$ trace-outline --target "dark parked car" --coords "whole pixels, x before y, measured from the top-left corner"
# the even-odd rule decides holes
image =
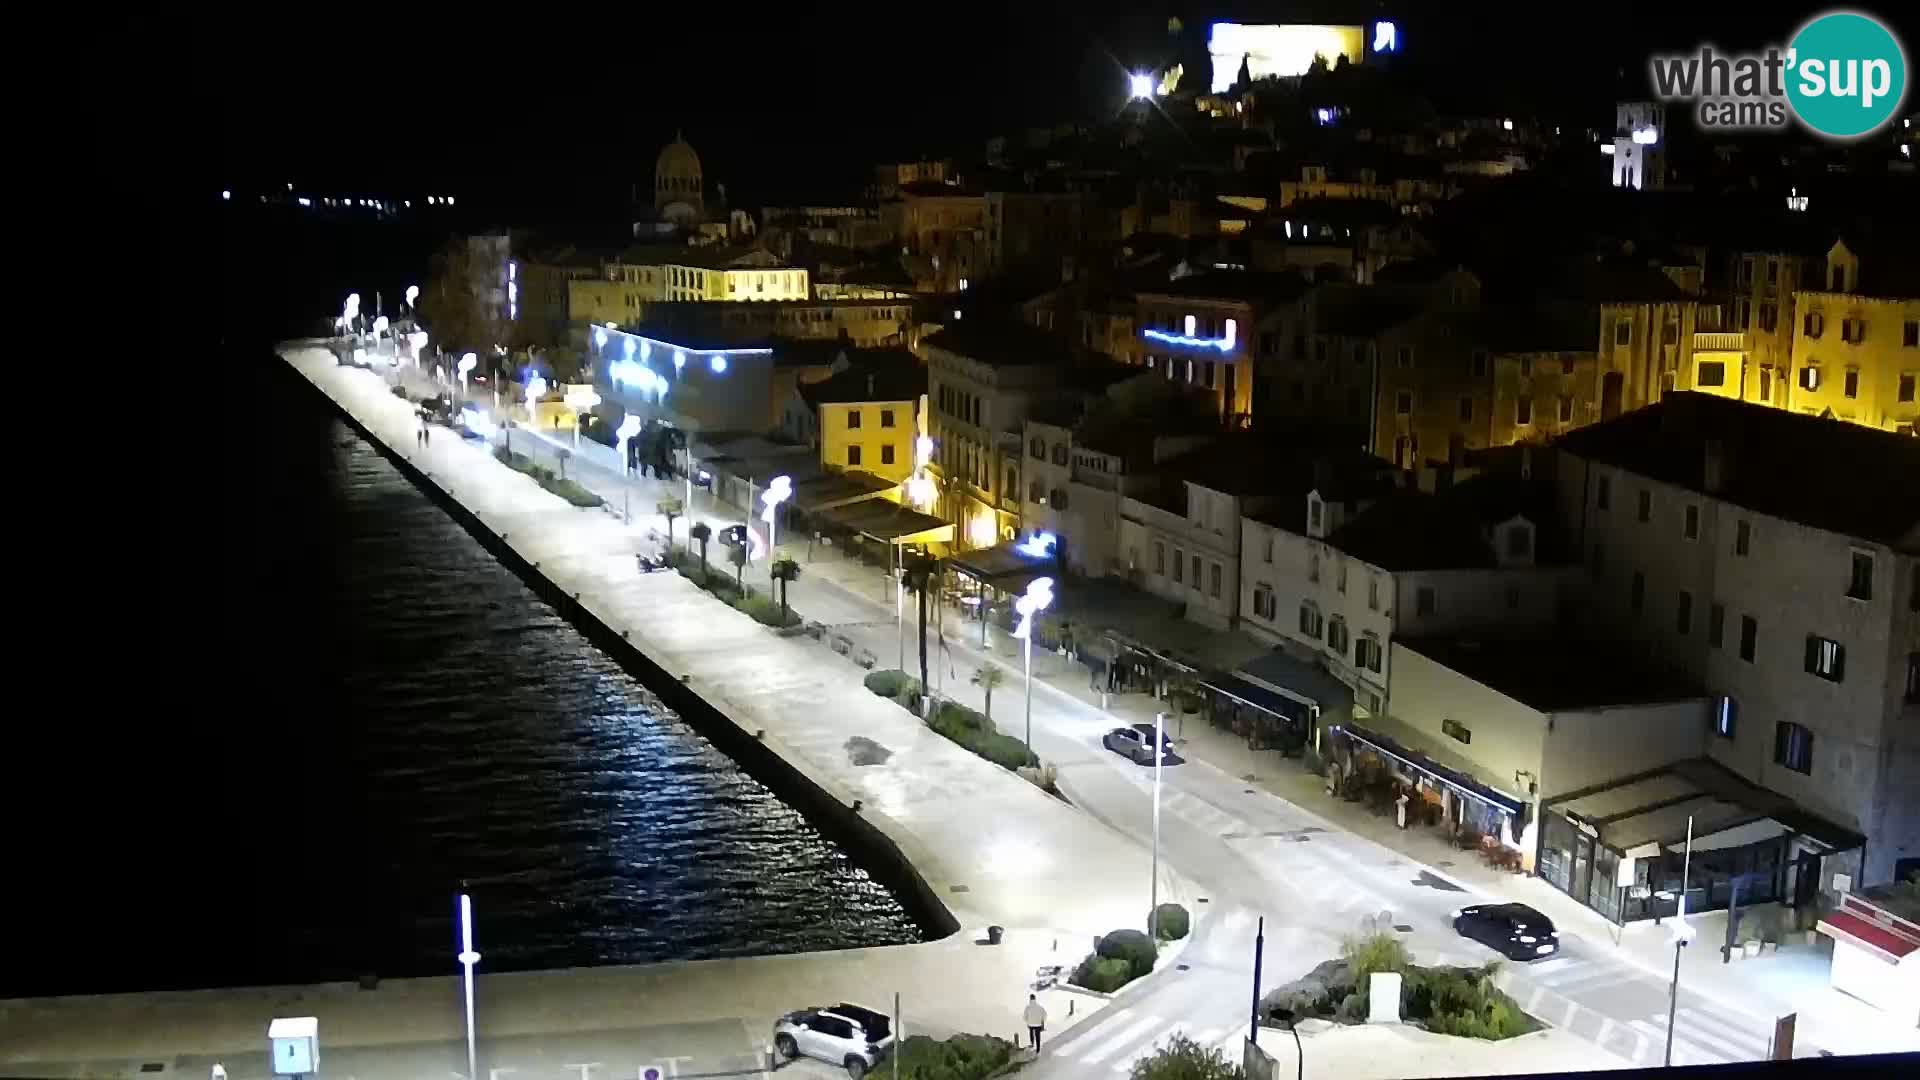
[[[1525,904],[1508,903],[1469,906],[1454,911],[1454,928],[1463,936],[1482,943],[1514,961],[1533,961],[1557,954],[1559,947],[1558,935],[1551,919]]]
[[[1130,726],[1111,729],[1103,737],[1103,745],[1106,749],[1122,755],[1139,764],[1153,764],[1154,724],[1139,723]],[[1163,733],[1161,744],[1162,762],[1169,763],[1175,761],[1172,739]]]

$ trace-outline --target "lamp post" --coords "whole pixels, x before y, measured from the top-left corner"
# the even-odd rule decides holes
[[[774,550],[777,540],[777,506],[791,496],[792,492],[790,476],[782,474],[771,479],[767,488],[761,497],[764,504],[762,519],[768,526],[768,549],[770,553]]]
[[[1152,854],[1151,867],[1149,931],[1150,938],[1157,940],[1157,930],[1158,904],[1157,900],[1162,769],[1164,712],[1156,712],[1154,727],[1154,763],[1152,817]]]
[[[525,395],[528,414],[528,425],[530,429],[538,429],[536,410],[538,401],[544,396],[548,388],[547,382],[543,376],[535,374],[528,379],[525,388]]]
[[[1689,943],[1693,936],[1693,929],[1686,922],[1687,887],[1690,870],[1691,843],[1693,828],[1693,816],[1689,814],[1687,830],[1685,853],[1683,857],[1683,875],[1678,907],[1678,915],[1671,933],[1674,947],[1674,967],[1670,990],[1669,1012],[1665,1048],[1664,1064],[1670,1068],[1672,1062],[1672,1051],[1677,1005],[1678,984],[1682,951]]]
[[[641,422],[638,416],[632,413],[627,413],[616,431],[617,453],[622,470],[623,522],[630,526],[631,522],[628,493],[630,470],[628,464],[627,448],[629,440],[640,432]]]
[[[1031,722],[1032,688],[1031,659],[1032,652],[1031,633],[1034,616],[1049,607],[1053,599],[1053,579],[1049,577],[1038,577],[1031,582],[1022,596],[1015,601],[1015,610],[1022,617],[1013,634],[1023,642],[1026,690],[1025,711],[1026,745],[1031,751]]]
[[[1276,1009],[1273,1016],[1286,1024],[1286,1028],[1292,1033],[1296,1046],[1296,1058],[1297,1064],[1296,1075],[1299,1080],[1303,1080],[1304,1072],[1304,1064],[1303,1051],[1297,1029],[1297,1017],[1291,1010],[1281,1009]],[[1253,1028],[1257,1032],[1257,1022]]]
[[[458,898],[461,941],[461,951],[456,958],[464,970],[464,989],[467,1050],[469,1062],[469,1080],[477,1080],[474,1009],[474,966],[480,961],[480,955],[473,947],[471,900],[469,894],[461,893]]]
[[[467,352],[458,360],[457,369],[460,379],[462,392],[461,397],[462,402],[466,402],[467,396],[468,381],[469,373],[477,366],[477,355],[472,352]]]
[[[577,449],[580,433],[580,415],[584,412],[590,412],[602,399],[591,387],[572,387],[566,392],[566,403],[574,412],[573,444]]]

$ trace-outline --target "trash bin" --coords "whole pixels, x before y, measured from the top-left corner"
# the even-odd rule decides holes
[[[992,925],[987,928],[988,940],[988,944],[993,945],[997,945],[1001,944],[1004,928],[998,925]]]

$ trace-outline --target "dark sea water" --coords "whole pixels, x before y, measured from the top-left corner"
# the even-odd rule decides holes
[[[58,684],[79,708],[36,713],[0,757],[0,780],[29,792],[9,834],[35,847],[0,859],[0,893],[15,912],[0,935],[0,997],[430,975],[453,971],[453,899],[465,881],[474,901],[483,972],[848,948],[919,940],[921,931],[900,901],[798,813],[717,751],[572,627],[335,416],[324,400],[271,353],[271,332],[230,337],[211,362],[236,424],[182,436],[123,480],[149,507],[97,527],[165,601],[129,591],[120,602],[142,622],[75,640],[78,678]],[[339,235],[247,235],[233,247],[234,303],[258,306],[260,330],[295,330],[295,316],[327,309],[339,280],[360,281]],[[56,754],[30,750],[21,733],[57,728],[71,741]],[[277,258],[324,273],[248,274]]]

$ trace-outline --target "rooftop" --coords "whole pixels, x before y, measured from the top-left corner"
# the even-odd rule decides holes
[[[1555,447],[1579,458],[1606,463],[1645,477],[1716,497],[1754,512],[1920,554],[1920,481],[1920,440],[1853,424],[1691,392],[1677,392],[1655,404],[1561,436]],[[1709,445],[1715,447],[1720,461],[1717,492],[1708,492],[1706,477]],[[1909,482],[1888,481],[1907,475]]]
[[[922,347],[939,349],[992,366],[1027,366],[1049,364],[1065,366],[1073,357],[1071,345],[1064,339],[1013,319],[974,317],[955,322],[923,340]]]
[[[912,354],[903,350],[871,350],[869,351],[900,353],[900,358],[884,363],[859,362],[823,381],[801,385],[799,392],[803,398],[814,405],[883,402],[916,401],[927,392],[928,382],[927,371]]]
[[[1220,492],[1238,495],[1298,496],[1304,517],[1304,495],[1315,487],[1316,475],[1329,467],[1336,473],[1365,471],[1384,464],[1352,446],[1354,441],[1338,429],[1301,427],[1278,433],[1235,433],[1210,445],[1172,459],[1166,463],[1168,477]]]
[[[1720,833],[1723,839],[1749,843],[1791,831],[1803,833],[1838,851],[1859,847],[1865,840],[1858,832],[1805,811],[1792,800],[1749,782],[1709,758],[1691,758],[1590,788],[1565,793],[1546,800],[1549,806],[1594,824],[1603,842],[1619,850],[1646,857],[1663,848],[1670,852],[1681,850],[1692,818],[1695,841],[1711,841]]]
[[[1655,667],[1625,647],[1614,642],[1537,636],[1494,639],[1486,636],[1396,637],[1396,643],[1541,713],[1705,699],[1707,691]]]
[[[1242,271],[1218,271],[1196,274],[1163,284],[1140,289],[1140,295],[1236,301],[1251,304],[1276,304],[1289,302],[1308,291],[1311,283],[1302,275],[1292,272]]]

